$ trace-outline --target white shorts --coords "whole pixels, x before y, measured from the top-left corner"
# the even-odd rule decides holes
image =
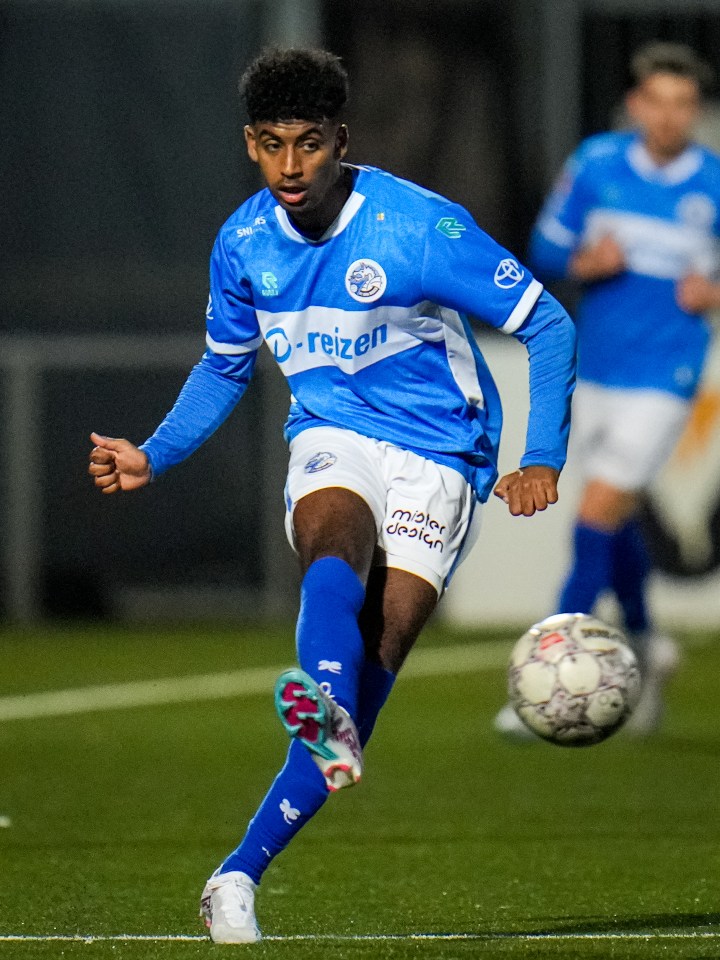
[[[569,457],[575,460],[585,480],[600,479],[624,491],[637,491],[650,485],[671,454],[682,432],[691,409],[691,402],[663,391],[608,388],[591,383],[582,382],[577,385],[572,404],[572,424]]]
[[[301,498],[323,488],[340,487],[354,491],[369,505],[375,520],[378,537],[374,564],[404,570],[429,582],[440,595],[453,573],[477,539],[480,528],[480,505],[470,484],[455,470],[388,443],[365,437],[349,430],[330,427],[318,427],[304,430],[290,443],[290,459],[286,489],[286,533],[294,549],[293,508]]]

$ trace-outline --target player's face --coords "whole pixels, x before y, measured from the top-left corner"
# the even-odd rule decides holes
[[[244,128],[249,157],[259,164],[263,176],[272,195],[300,226],[307,229],[322,230],[332,223],[347,198],[348,189],[341,162],[347,151],[348,136],[345,125],[328,121],[319,122],[294,121],[271,123],[260,122]]]
[[[631,117],[642,131],[648,151],[659,163],[671,160],[685,149],[691,137],[693,127],[700,115],[700,92],[697,82],[690,78],[661,72],[649,75],[628,97],[627,106]]]

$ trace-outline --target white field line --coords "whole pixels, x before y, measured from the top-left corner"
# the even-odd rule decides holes
[[[76,715],[82,713],[267,694],[272,688],[277,675],[284,667],[261,667],[228,672],[157,679],[10,696],[0,698],[0,721]],[[403,672],[403,678],[451,675],[500,668],[508,661],[511,645],[503,640],[472,645],[457,645],[439,648],[420,649],[414,652]]]
[[[623,932],[494,933],[422,934],[359,934],[355,935],[335,934],[304,934],[280,936],[263,936],[263,942],[290,942],[307,941],[311,942],[390,941],[533,941],[616,940],[639,941],[709,939],[720,939],[720,932],[698,931],[658,932],[627,931]],[[178,935],[78,935],[0,935],[0,942],[80,942],[84,943],[107,942],[209,942],[208,936]]]

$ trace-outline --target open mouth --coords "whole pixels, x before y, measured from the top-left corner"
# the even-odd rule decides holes
[[[278,191],[278,196],[284,202],[290,205],[296,205],[300,203],[305,199],[307,192],[306,188],[299,186],[293,185],[281,187]]]

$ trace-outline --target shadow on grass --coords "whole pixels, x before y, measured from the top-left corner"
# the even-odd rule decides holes
[[[539,935],[565,933],[648,933],[706,927],[720,925],[720,913],[672,913],[670,914],[651,914],[643,916],[625,916],[614,919],[604,918],[580,918],[570,921],[565,918],[551,918],[547,929],[535,931]]]

